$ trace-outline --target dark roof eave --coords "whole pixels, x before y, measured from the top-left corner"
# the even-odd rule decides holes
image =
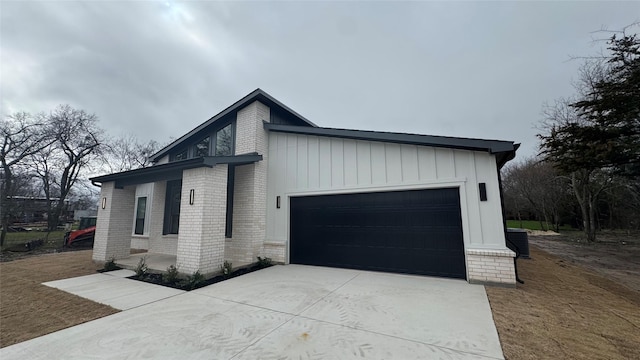
[[[172,162],[149,167],[89,178],[94,183],[116,182],[116,187],[139,184],[148,182],[177,179],[182,177],[182,171],[184,170],[202,167],[212,167],[220,164],[243,165],[252,163],[263,160],[262,154],[254,153],[230,156],[214,156],[202,157]]]
[[[440,147],[478,151],[487,151],[493,154],[515,152],[518,146],[510,141],[463,138],[413,134],[384,132],[343,129],[323,128],[318,127],[312,128],[264,123],[264,128],[270,131],[322,136],[353,139],[358,140],[378,141],[385,142]]]

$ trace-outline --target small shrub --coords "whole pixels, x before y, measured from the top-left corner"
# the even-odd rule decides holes
[[[104,272],[112,271],[122,269],[116,264],[114,256],[109,259],[109,261],[105,262],[103,269]]]
[[[146,263],[146,259],[147,258],[143,257],[139,260],[138,264],[135,269],[136,277],[140,278],[144,278],[148,271],[148,267]]]
[[[224,261],[224,263],[225,264],[221,265],[222,274],[226,276],[230,275],[232,272],[232,263],[228,261]]]
[[[269,267],[273,265],[272,259],[267,257],[263,258],[259,256],[257,257],[258,261],[258,265],[260,268],[264,268]]]
[[[192,276],[188,276],[184,285],[188,290],[192,290],[199,286],[199,285],[205,281],[204,275],[201,274],[198,269]]]
[[[171,284],[175,284],[178,280],[178,270],[176,266],[174,265],[170,265],[167,269],[165,274],[162,275],[162,278],[165,283]]]

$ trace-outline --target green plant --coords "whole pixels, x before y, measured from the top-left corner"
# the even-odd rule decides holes
[[[232,263],[228,261],[224,261],[224,263],[225,264],[221,265],[222,274],[226,276],[230,275],[232,271]]]
[[[205,281],[205,277],[198,270],[190,276],[188,276],[184,285],[188,290],[192,290],[199,286],[199,285]]]
[[[174,265],[170,265],[162,276],[163,281],[166,283],[173,284],[177,282],[178,280],[178,275],[179,275],[177,267]]]
[[[135,269],[136,277],[141,278],[142,278],[146,275],[148,271],[148,267],[146,263],[146,259],[147,258],[143,257],[139,260],[138,264]]]
[[[273,265],[272,259],[267,257],[262,258],[262,257],[259,256],[257,257],[258,261],[258,266],[261,268],[265,268]]]
[[[104,272],[112,271],[122,269],[116,264],[114,256],[109,259],[109,261],[105,262],[103,269]]]

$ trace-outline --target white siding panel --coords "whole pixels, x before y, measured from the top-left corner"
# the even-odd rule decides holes
[[[418,160],[417,147],[412,145],[401,145],[401,151],[402,179],[403,182],[414,182],[418,181],[419,177]]]
[[[297,184],[296,178],[297,174],[297,158],[298,152],[297,144],[298,136],[288,136],[286,139],[286,155],[287,159],[286,166],[286,181],[287,187],[292,188],[296,188]]]
[[[472,152],[455,151],[455,159],[456,171],[467,174],[467,189],[466,193],[468,206],[467,211],[468,220],[471,229],[477,229],[477,231],[473,231],[468,235],[471,243],[482,243],[482,225],[480,216],[479,201],[479,193],[475,170],[475,164]],[[462,164],[458,164],[459,161]]]
[[[320,184],[319,182],[320,178],[319,149],[319,145],[318,138],[309,136],[308,139],[308,184],[309,188],[314,189],[319,188]]]
[[[503,221],[501,209],[499,205],[500,198],[499,185],[497,178],[497,166],[494,157],[479,153],[475,155],[475,168],[477,176],[477,183],[482,182],[486,183],[487,197],[487,201],[483,201],[479,202],[479,210],[483,232],[487,234],[496,234],[494,238],[485,237],[482,244],[490,245],[496,243],[504,243],[504,235],[502,225]]]
[[[330,139],[331,149],[331,188],[340,187],[344,186],[344,158],[343,139]]]
[[[398,183],[402,182],[402,162],[400,149],[400,145],[396,144],[384,144],[385,152],[387,175],[387,183]]]
[[[327,189],[331,188],[331,169],[331,146],[329,138],[319,138],[319,170],[320,174],[319,183],[319,187],[322,189]]]
[[[273,159],[273,163],[269,166],[276,169],[275,173],[279,176],[286,173],[286,168],[287,150],[286,146],[287,140],[287,136],[282,134],[277,134],[277,138],[276,145],[277,148],[276,155]]]
[[[418,146],[418,158],[419,176],[419,180],[424,181],[432,181],[438,178],[437,174],[436,159],[435,149],[434,148]]]
[[[356,186],[358,183],[357,159],[356,142],[353,140],[344,140],[343,144],[344,158],[344,186]]]
[[[296,188],[307,188],[308,186],[308,144],[306,136],[298,136],[297,139],[297,184]]]
[[[371,142],[371,161],[372,183],[375,184],[387,184],[387,177],[385,149],[384,143],[376,142]]]
[[[371,155],[371,147],[370,142],[357,141],[356,147],[357,155],[357,170],[358,184],[362,186],[363,185],[368,185],[372,184],[372,178]]]
[[[451,179],[455,177],[455,164],[454,160],[453,151],[449,149],[445,149],[435,148],[436,158],[436,163],[437,179]]]

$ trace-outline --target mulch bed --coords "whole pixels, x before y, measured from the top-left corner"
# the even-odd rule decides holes
[[[128,278],[131,279],[168,287],[188,291],[197,289],[236,277],[241,276],[273,265],[261,265],[255,264],[251,266],[240,268],[227,275],[219,275],[208,279],[204,279],[200,281],[190,282],[188,278],[170,282],[165,281],[162,274],[152,273],[147,273],[140,277],[135,275]]]

